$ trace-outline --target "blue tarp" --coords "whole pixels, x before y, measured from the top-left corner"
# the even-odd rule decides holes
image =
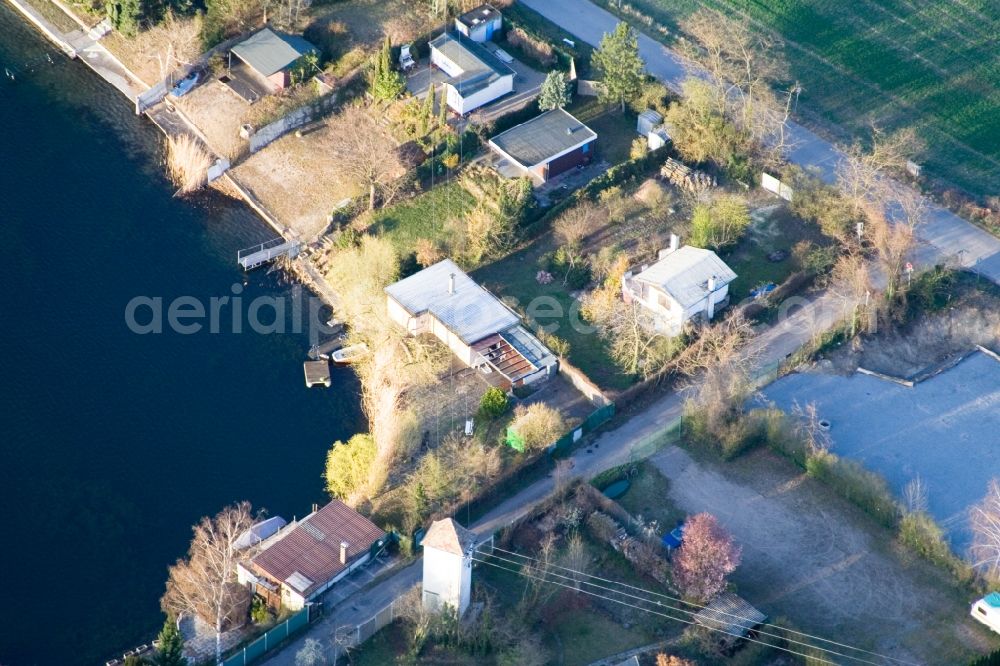
[[[683,537],[683,523],[675,528],[669,533],[662,537],[662,544],[669,549],[674,549],[678,548],[682,545]]]

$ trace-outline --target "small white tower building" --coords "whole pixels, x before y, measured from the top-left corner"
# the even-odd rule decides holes
[[[449,517],[433,523],[423,540],[423,606],[430,610],[441,610],[446,604],[455,608],[459,617],[463,615],[470,602],[471,594],[471,560],[475,547],[475,535]]]

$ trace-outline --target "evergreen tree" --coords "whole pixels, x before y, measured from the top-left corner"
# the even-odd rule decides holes
[[[144,9],[142,0],[121,0],[120,2],[107,4],[107,12],[114,28],[126,37],[134,37],[138,32],[143,17]]]
[[[434,118],[434,112],[435,90],[434,86],[430,85],[421,111],[420,122],[420,134],[425,135],[428,131]]]
[[[158,636],[158,650],[155,662],[157,666],[187,666],[187,660],[183,654],[183,640],[173,617],[168,617]]]
[[[644,70],[644,64],[638,52],[638,40],[636,32],[626,22],[619,22],[613,32],[604,34],[599,49],[593,54],[592,63],[602,75],[601,99],[608,103],[620,104],[623,112],[626,103],[639,95],[642,89]]]
[[[541,87],[538,103],[539,107],[542,111],[546,111],[558,108],[562,108],[570,103],[572,100],[569,84],[562,73],[558,71],[551,71],[546,77]]]
[[[445,89],[443,88],[438,102],[439,106],[439,116],[438,120],[441,128],[446,128],[447,126],[448,112],[447,97]]]
[[[387,35],[380,52],[375,58],[371,92],[376,99],[391,100],[400,96],[406,87],[401,74],[392,66],[391,51],[391,41]]]

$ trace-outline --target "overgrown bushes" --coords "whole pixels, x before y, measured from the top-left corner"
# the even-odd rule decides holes
[[[900,514],[899,506],[883,478],[877,474],[866,469],[855,461],[843,459],[825,449],[809,453],[806,460],[806,469],[810,475],[827,483],[843,496],[888,528],[896,527]]]

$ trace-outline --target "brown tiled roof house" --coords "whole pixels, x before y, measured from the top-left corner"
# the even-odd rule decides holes
[[[285,533],[240,567],[240,580],[250,585],[273,606],[282,605],[293,610],[300,608],[352,571],[368,562],[373,544],[385,542],[387,534],[369,520],[338,500],[334,500],[295,524],[286,527]]]

